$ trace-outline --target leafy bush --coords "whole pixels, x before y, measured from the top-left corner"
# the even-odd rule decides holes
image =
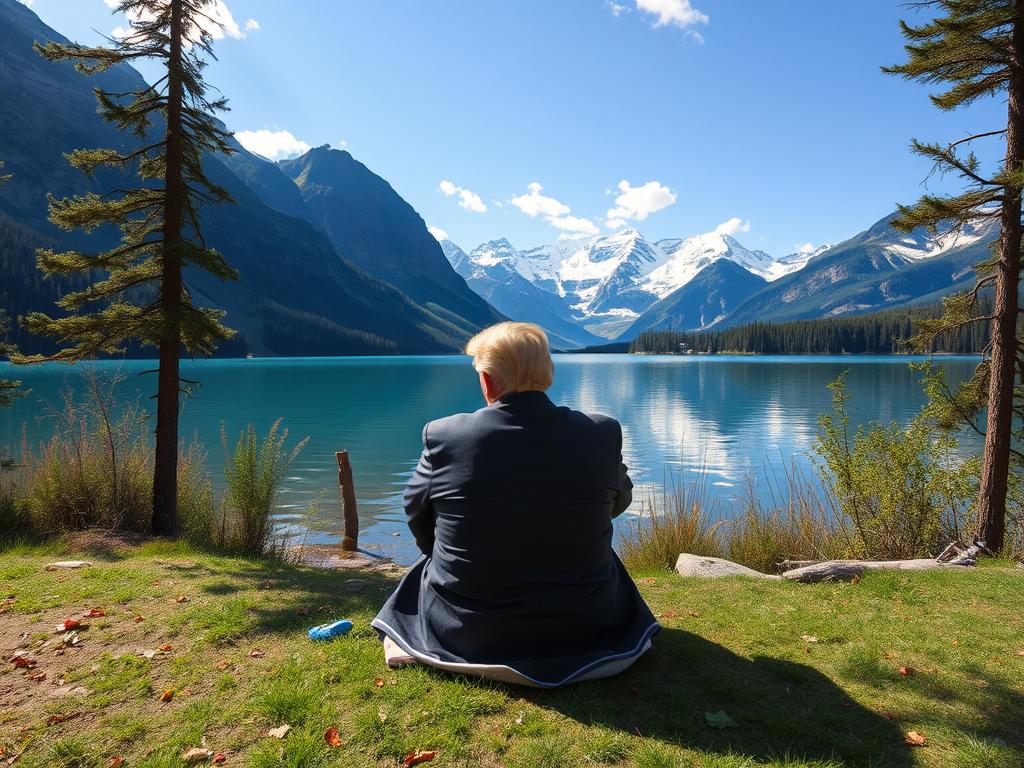
[[[814,444],[815,462],[824,482],[831,489],[852,556],[880,559],[897,559],[936,555],[950,539],[963,537],[966,516],[976,495],[977,461],[961,459],[953,433],[929,420],[927,411],[915,417],[906,428],[895,422],[860,427],[851,435],[847,405],[849,400],[843,375],[829,386],[833,393],[833,413],[819,416],[820,430]]]
[[[271,554],[283,543],[275,537],[273,515],[281,483],[291,464],[308,442],[305,438],[289,451],[285,447],[289,430],[281,428],[281,419],[277,419],[261,442],[252,424],[242,432],[233,450],[229,450],[228,440],[222,424],[221,439],[226,454],[225,471],[228,486],[222,504],[219,527],[213,538],[219,547],[253,554]]]

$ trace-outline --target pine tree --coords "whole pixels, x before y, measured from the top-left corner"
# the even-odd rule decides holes
[[[10,405],[20,386],[20,382],[0,378],[0,406]],[[0,308],[0,358],[11,356],[14,352],[13,347],[4,342],[8,328],[7,314]],[[0,160],[0,185],[10,180],[11,174],[3,174],[4,162]]]
[[[200,207],[229,200],[229,194],[207,177],[202,164],[205,153],[229,153],[228,135],[212,115],[227,108],[225,98],[210,98],[203,74],[207,57],[213,58],[211,30],[219,23],[205,10],[212,0],[121,0],[116,10],[129,18],[129,34],[99,47],[51,42],[36,47],[51,62],[70,60],[86,76],[141,59],[158,60],[163,75],[156,83],[124,94],[96,89],[101,117],[136,137],[136,150],[100,149],[77,150],[67,155],[70,163],[89,176],[102,166],[138,175],[138,187],[103,195],[90,192],[74,198],[50,200],[50,220],[62,228],[90,231],[107,222],[120,226],[121,242],[111,250],[93,255],[76,252],[39,251],[37,264],[47,275],[100,274],[86,289],[69,293],[57,303],[67,314],[54,318],[41,313],[30,313],[24,321],[30,331],[56,337],[64,347],[53,356],[21,358],[20,363],[51,359],[72,361],[120,351],[130,339],[159,349],[159,358],[153,499],[153,532],[159,535],[176,535],[178,428],[180,390],[179,359],[183,347],[189,354],[211,354],[217,342],[233,334],[219,321],[224,313],[196,306],[182,274],[186,268],[204,270],[226,281],[236,276],[220,254],[207,246],[201,235]]]
[[[916,27],[901,21],[908,57],[906,63],[882,69],[886,72],[940,87],[940,92],[930,97],[935,106],[947,112],[991,96],[1006,98],[1007,125],[968,136],[946,145],[913,141],[913,151],[933,161],[936,172],[957,174],[966,182],[962,194],[947,196],[926,194],[914,206],[901,206],[894,226],[905,232],[924,225],[928,230],[958,232],[969,224],[998,217],[1002,228],[991,259],[978,265],[975,289],[946,299],[942,318],[920,324],[914,342],[925,350],[938,334],[980,323],[991,323],[991,339],[974,377],[949,397],[946,405],[986,437],[977,509],[979,537],[994,551],[1002,548],[1011,457],[1021,458],[1014,448],[1015,418],[1022,413],[1017,375],[1021,367],[1021,343],[1018,333],[1018,296],[1022,246],[1021,194],[1024,183],[1024,0],[929,0],[918,5],[936,11],[935,18]],[[1005,155],[1000,167],[986,174],[971,146],[986,139],[1005,141]],[[994,306],[989,314],[978,313],[979,293],[994,291]],[[978,412],[987,404],[988,414],[984,430],[976,424]]]

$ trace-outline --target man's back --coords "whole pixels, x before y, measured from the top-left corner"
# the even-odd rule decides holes
[[[577,583],[605,579],[611,554],[612,517],[629,506],[632,485],[621,462],[621,432],[618,422],[604,416],[590,416],[555,405],[541,392],[524,392],[504,397],[499,403],[470,414],[459,414],[430,423],[425,430],[425,447],[431,462],[429,493],[436,519],[432,553],[434,566],[454,593],[483,600],[502,600],[509,591],[521,597],[526,589],[556,590],[562,582]]]

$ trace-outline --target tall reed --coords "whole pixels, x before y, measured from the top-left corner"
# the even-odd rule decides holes
[[[225,428],[221,425],[221,440],[226,455],[225,468],[227,487],[222,503],[219,529],[215,533],[215,541],[223,548],[238,550],[253,554],[277,554],[283,545],[282,538],[276,534],[273,517],[281,485],[289,467],[308,442],[307,437],[288,450],[286,444],[289,431],[281,426],[282,420],[278,418],[261,441],[251,423],[240,435],[232,450],[230,450]]]

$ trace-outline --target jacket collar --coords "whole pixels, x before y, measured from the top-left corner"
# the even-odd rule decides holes
[[[496,401],[495,406],[519,405],[534,406],[553,406],[553,404],[544,391],[531,391],[515,392],[504,395]]]

